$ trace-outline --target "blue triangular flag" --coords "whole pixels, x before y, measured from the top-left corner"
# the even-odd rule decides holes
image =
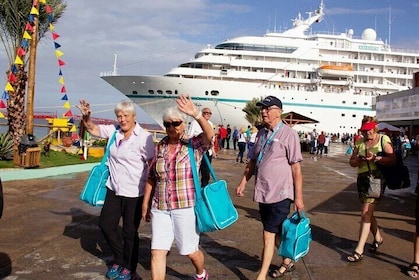
[[[61,100],[68,100],[68,98],[66,94],[62,96],[64,97],[61,98]]]
[[[18,69],[17,69],[16,65],[13,65],[11,71],[14,73],[18,73]]]

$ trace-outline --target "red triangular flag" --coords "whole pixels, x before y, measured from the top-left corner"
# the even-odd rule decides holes
[[[8,78],[8,81],[11,82],[16,82],[17,80],[17,79],[13,72],[11,72]]]
[[[63,60],[59,59],[58,62],[59,66],[64,66],[65,64],[65,62]]]
[[[58,33],[52,32],[53,41],[54,40],[55,40],[61,36],[57,34]]]
[[[66,93],[66,89],[64,85],[61,89],[61,93]]]
[[[25,29],[25,30],[29,31],[33,31],[33,26],[29,23],[27,23]]]
[[[26,51],[21,47],[20,46],[17,52],[17,55],[21,56],[25,56],[26,55]]]
[[[52,9],[50,5],[46,5],[46,11],[48,14],[52,12]]]
[[[71,110],[67,112],[63,115],[66,117],[72,117],[73,115],[71,111]]]
[[[0,100],[0,108],[6,108],[6,106],[2,100]]]

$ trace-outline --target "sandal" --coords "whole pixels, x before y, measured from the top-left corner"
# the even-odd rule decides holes
[[[352,254],[352,255],[347,256],[347,260],[350,262],[358,262],[362,260],[363,258],[363,254],[360,254],[355,251]]]
[[[375,252],[373,253],[377,252],[378,248],[383,244],[383,240],[380,241],[374,240],[372,244],[370,246],[368,250],[371,252]]]
[[[407,272],[407,275],[412,278],[418,278],[419,276],[419,264],[417,263],[411,263],[409,266],[409,267],[406,272]]]
[[[270,277],[276,279],[274,278],[279,278],[283,277],[286,273],[291,272],[295,270],[295,266],[294,263],[290,262],[289,264],[282,263],[280,267],[277,269],[272,271]],[[283,268],[285,269],[282,273],[281,270]]]

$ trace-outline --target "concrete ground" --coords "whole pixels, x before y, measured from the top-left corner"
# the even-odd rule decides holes
[[[105,279],[106,262],[111,259],[110,251],[97,226],[100,209],[86,205],[78,197],[87,176],[87,171],[80,167],[74,167],[74,171],[69,169],[55,173],[51,170],[39,169],[34,172],[37,176],[29,175],[33,170],[1,171],[5,198],[5,208],[0,224],[0,279],[14,280],[33,279]],[[339,143],[332,143],[330,156],[314,157],[305,152],[302,164],[304,179],[304,193],[306,212],[311,221],[313,237],[308,255],[296,263],[297,270],[286,275],[283,279],[351,279],[410,279],[404,273],[406,266],[412,261],[413,251],[412,239],[415,228],[414,214],[418,159],[410,156],[406,161],[411,173],[412,187],[403,190],[387,191],[376,212],[376,217],[383,232],[384,242],[376,255],[366,252],[362,262],[354,264],[346,262],[346,256],[356,246],[360,216],[355,183],[355,169],[349,166],[345,146]],[[234,194],[245,165],[235,162],[235,151],[219,152],[219,158],[212,161],[219,178],[227,181],[231,195],[240,215],[239,220],[231,227],[221,231],[201,234],[201,243],[206,259],[206,266],[212,279],[255,279],[260,262],[262,243],[262,230],[256,203],[252,201],[253,182],[249,183],[244,198],[237,198]],[[167,279],[192,279],[193,269],[187,258],[179,255],[174,247],[167,259]],[[142,222],[140,229],[140,258],[137,271],[144,279],[150,279],[150,255],[149,248],[151,235],[150,224]],[[274,256],[273,267],[281,262],[278,256]]]

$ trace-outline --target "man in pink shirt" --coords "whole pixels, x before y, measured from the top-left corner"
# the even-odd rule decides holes
[[[262,262],[260,270],[256,280],[262,280],[266,279],[275,249],[278,245],[282,229],[282,224],[290,212],[290,206],[293,201],[294,209],[300,211],[304,210],[304,206],[302,190],[303,181],[300,163],[303,159],[302,157],[299,138],[297,132],[283,123],[281,116],[282,112],[282,102],[277,98],[273,96],[268,96],[262,101],[255,104],[261,107],[262,116],[265,127],[258,132],[252,154],[250,155],[251,159],[246,166],[243,177],[236,190],[236,194],[240,197],[244,196],[246,184],[255,173],[254,200],[259,203],[259,210],[263,227],[263,243]],[[282,263],[278,269],[270,272],[270,276],[276,278],[282,277],[285,273],[293,271],[295,269],[294,265],[289,258],[283,258]]]

